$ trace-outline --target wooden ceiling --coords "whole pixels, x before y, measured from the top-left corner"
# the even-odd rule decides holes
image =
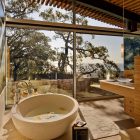
[[[120,27],[124,27],[124,29],[127,25],[126,24],[127,21],[134,21],[138,23],[140,23],[140,0],[76,0],[74,9],[76,13],[86,17],[89,17],[106,23],[114,25]],[[52,6],[70,11],[73,9],[72,2],[72,0],[33,0],[33,1],[38,3],[47,5]],[[124,11],[123,9],[124,7]],[[124,19],[123,17],[124,15]]]
[[[125,1],[121,0],[104,0],[106,1],[116,5],[120,7],[124,7],[126,9],[139,15],[140,15],[140,0],[123,0]]]

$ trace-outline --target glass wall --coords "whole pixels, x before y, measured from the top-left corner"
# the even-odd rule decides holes
[[[5,36],[4,38],[2,34],[1,39],[2,42],[0,42],[0,93],[1,93],[6,84],[6,51],[5,40]],[[4,28],[3,26],[2,28]]]
[[[6,60],[5,62],[6,57],[6,53],[5,40],[5,28],[4,15],[4,11],[3,7],[4,5],[3,1],[0,1],[0,93],[1,93],[6,84]]]
[[[73,5],[70,5],[71,9],[67,10],[61,8],[57,8],[60,6],[55,7],[49,5],[51,4],[39,4],[38,3],[34,1],[22,0],[16,0],[18,1],[12,0],[7,0],[6,5],[6,11],[7,17],[9,17],[21,19],[28,19],[41,21],[54,22],[59,23],[63,23],[72,24],[73,19],[72,10],[71,12],[72,6]],[[51,1],[49,2],[51,3]]]
[[[88,97],[92,98],[107,95],[114,95],[111,93],[100,94],[101,90],[99,84],[99,79],[105,79],[108,73],[113,78],[119,76],[119,74],[123,69],[123,59],[121,55],[121,44],[123,44],[123,38],[119,37],[103,35],[89,34],[76,34],[76,41],[73,45],[74,42],[72,33],[75,31],[68,32],[54,31],[45,31],[30,29],[27,30],[23,29],[8,28],[7,30],[9,53],[9,69],[8,67],[9,76],[8,77],[9,81],[8,98],[9,104],[13,104],[14,100],[14,96],[17,91],[21,94],[21,98],[30,94],[36,94],[41,93],[45,94],[49,92],[66,94],[71,96],[77,94],[77,99],[81,100]],[[27,1],[24,2],[8,0],[6,9],[7,11],[7,16],[10,17],[24,19],[35,19],[33,20],[52,22],[55,26],[55,22],[72,24],[73,23],[81,25],[92,25],[96,26],[117,28],[119,27],[112,26],[98,21],[76,14],[76,18],[74,19],[71,11],[72,7],[68,10],[64,10],[50,6],[36,4],[34,5]],[[73,48],[77,49],[76,50],[76,60],[73,59]],[[73,81],[76,76],[76,85],[73,85]],[[73,72],[74,67],[76,67],[76,75],[77,74],[74,78],[75,71]],[[65,30],[68,30],[68,27],[63,23]],[[73,93],[74,87],[76,86],[76,93]],[[72,62],[76,61],[76,66]],[[83,26],[84,29],[87,26]]]
[[[117,96],[113,93],[104,91],[105,90],[100,89],[100,84],[99,80],[101,80],[106,79],[108,74],[109,74],[111,78],[117,78],[123,70],[123,59],[121,56],[121,45],[123,42],[123,37],[108,36],[104,35],[81,34],[77,34],[77,48],[76,46],[77,54],[76,53],[77,61],[77,97],[79,100],[90,99],[96,99],[114,96]]]
[[[40,3],[34,2],[36,1],[20,0],[7,0],[6,3],[6,11],[7,17],[17,18],[22,19],[28,19],[40,21],[44,21],[56,23],[63,23],[72,24],[73,22],[73,10],[75,7],[76,15],[76,24],[83,25],[95,26],[102,27],[115,28],[119,28],[122,26],[121,21],[123,24],[123,19],[121,20],[116,21],[119,26],[120,23],[120,27],[118,26],[112,25],[108,23],[103,22],[101,21],[106,21],[106,22],[111,20],[110,19],[109,17],[110,16],[105,16],[104,14],[98,15],[98,13],[94,8],[93,10],[85,9],[85,12],[83,9],[86,6],[76,3],[73,8],[73,6],[72,1],[58,1],[60,2],[54,1],[47,1],[42,4],[41,5],[41,0],[40,1]],[[107,17],[108,17],[108,20],[107,19]]]
[[[9,62],[10,66],[8,71],[10,71],[8,86],[8,104],[14,104],[14,98],[15,94],[17,91],[20,93],[21,99],[31,94],[35,95],[37,94],[58,93],[73,96],[73,77],[73,33],[71,32],[46,31],[42,30],[30,30],[11,28],[7,28],[8,46],[10,50],[9,57],[10,58]],[[100,88],[99,80],[106,79],[106,75],[109,73],[112,78],[118,77],[121,71],[123,71],[123,59],[121,56],[121,44],[124,42],[122,37],[88,34],[78,34],[77,32],[76,37],[76,97],[78,100],[91,99],[95,99],[113,96],[115,96],[115,94],[103,91]]]
[[[12,28],[7,29],[8,42],[8,46],[10,49],[10,71],[8,95],[8,104],[14,104],[14,97],[17,91],[20,95],[20,98],[24,98],[28,95],[45,94],[50,93],[59,93],[71,96],[73,96],[73,37],[71,32],[63,32],[49,31],[27,30]]]

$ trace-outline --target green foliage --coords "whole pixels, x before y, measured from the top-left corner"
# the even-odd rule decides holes
[[[10,52],[11,56],[10,61],[11,59],[11,64],[13,65],[12,69],[13,69],[14,80],[21,79],[26,79],[30,76],[34,75],[35,73],[39,73],[44,72],[49,70],[48,67],[48,59],[52,61],[56,60],[55,59],[54,55],[55,53],[55,51],[51,49],[51,46],[47,43],[51,41],[50,38],[46,37],[43,33],[39,32],[33,30],[13,29],[13,33],[9,36],[8,41],[8,45],[10,48]]]
[[[66,23],[73,23],[73,17],[72,12],[65,12],[67,11],[63,12],[58,10],[54,10],[53,8],[49,8],[40,13],[40,18],[41,16],[43,20],[51,22],[55,22]],[[88,23],[87,19],[85,17],[78,15],[76,18],[76,24],[83,25],[87,25]]]
[[[14,80],[27,79],[38,73],[44,73],[48,71],[53,68],[49,63],[48,60],[54,61],[55,59],[54,55],[55,51],[51,49],[50,45],[48,44],[51,40],[50,38],[45,36],[46,35],[42,33],[34,30],[27,30],[12,28],[8,28],[7,31],[8,41],[8,45],[10,48],[10,52],[11,68],[11,72],[14,76]],[[6,12],[7,16],[7,17],[18,18],[22,19],[23,18],[28,18],[28,16],[34,12],[39,12],[39,10],[40,6],[34,2],[29,0],[7,0]]]
[[[125,37],[124,40],[124,52],[125,50],[124,55],[124,68],[126,69],[130,69],[128,70],[134,69],[134,56],[139,55],[140,55],[140,38],[138,37]]]
[[[100,71],[99,77],[105,77],[106,72],[110,70],[110,71],[114,71],[115,73],[119,73],[120,70],[114,62],[109,60],[109,57],[107,48],[103,46],[96,47],[90,42],[84,41],[81,35],[76,35],[76,49],[77,53],[76,55],[77,59],[77,63],[79,60],[79,62],[83,60],[83,58],[87,58],[89,57],[94,60],[92,61],[99,60],[102,62],[100,64],[98,63],[94,65],[88,63],[86,67],[83,65],[81,65],[79,66],[80,74],[78,77],[82,76],[81,75],[93,73],[99,71]],[[73,68],[73,64],[70,63],[74,60],[73,59],[71,56],[68,55],[73,51],[73,34],[70,32],[55,32],[54,39],[58,39],[58,38],[63,40],[65,44],[66,45],[62,47],[64,51],[60,51],[59,54],[58,66],[60,72],[65,73],[65,68],[68,66],[72,68]],[[40,16],[46,21],[57,22],[67,23],[66,22],[72,23],[72,17],[70,13],[63,13],[59,11],[51,9],[48,9],[43,12],[41,12]],[[87,19],[86,18],[79,15],[77,16],[76,17],[76,24],[83,25],[87,25],[88,23]]]
[[[9,17],[18,18],[22,19],[23,18],[27,18],[29,14],[33,13],[34,12],[39,12],[38,7],[39,9],[39,5],[34,2],[31,0],[7,0],[6,11],[6,16]]]
[[[9,38],[8,39],[8,45],[10,48],[11,57],[12,71],[14,76],[14,80],[21,79],[26,79],[30,76],[32,76],[38,73],[44,73],[50,71],[58,71],[62,73],[66,73],[67,65],[73,70],[73,32],[63,32],[57,31],[52,39],[60,39],[64,42],[64,46],[58,46],[59,49],[53,50],[49,44],[50,38],[46,36],[42,33],[34,30],[29,30],[17,29],[9,28],[8,33]],[[84,66],[80,68],[80,73],[82,75],[95,72],[97,70],[101,71],[100,75],[104,76],[104,75],[108,69],[115,71],[119,70],[115,63],[109,60],[108,50],[103,46],[96,47],[90,42],[84,42],[82,35],[77,35],[76,38],[77,61],[83,60],[83,58],[87,58],[89,57],[94,60],[99,60],[103,63],[98,63],[93,66],[89,64],[87,69],[84,68]],[[8,0],[8,5],[6,6],[7,16],[15,18],[27,18],[33,12],[39,12],[39,5],[31,1],[25,0]],[[73,19],[72,12],[67,12],[65,13],[61,11],[50,8],[40,13],[40,16],[43,20],[51,22],[73,23]],[[76,18],[76,24],[83,25],[89,24],[86,18],[79,15]],[[56,60],[56,55],[57,53],[58,65],[58,69],[50,63]]]

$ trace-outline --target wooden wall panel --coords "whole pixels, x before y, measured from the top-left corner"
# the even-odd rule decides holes
[[[120,95],[124,96],[125,100],[124,101],[124,108],[125,112],[131,116],[135,119],[135,123],[136,125],[140,125],[140,56],[136,56],[134,60],[134,86],[133,88],[128,86],[124,86],[114,82],[108,82],[105,80],[101,80],[100,83],[101,88],[106,90],[109,91],[113,92]]]
[[[124,99],[124,109],[126,113],[133,117],[134,117],[134,98],[126,97]]]
[[[134,77],[135,85],[134,83],[135,89],[134,95],[135,93],[134,100],[134,107],[135,105],[134,109],[134,113],[135,123],[138,125],[140,125],[140,56],[135,56],[134,61]]]
[[[134,60],[134,64],[138,64],[139,66],[140,62],[140,56],[135,56]]]
[[[124,96],[124,111],[129,115],[132,117],[134,117],[134,106],[135,108],[134,101],[134,89],[135,91],[134,87],[124,86],[126,85],[121,85],[117,82],[108,82],[105,80],[101,80],[100,83],[100,87],[105,90],[113,92],[120,95]]]

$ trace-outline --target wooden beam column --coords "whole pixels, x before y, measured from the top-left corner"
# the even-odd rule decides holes
[[[10,72],[10,49],[11,48],[7,47],[7,56],[6,54],[7,58],[6,57],[7,61],[7,80],[9,81],[11,77]]]
[[[134,116],[136,125],[140,125],[140,56],[135,56],[134,61],[134,78],[135,88],[134,95],[135,93],[134,100],[134,107],[135,105],[134,110]]]
[[[127,24],[127,30],[131,31],[132,32],[137,31],[137,22],[135,21],[128,21]]]

